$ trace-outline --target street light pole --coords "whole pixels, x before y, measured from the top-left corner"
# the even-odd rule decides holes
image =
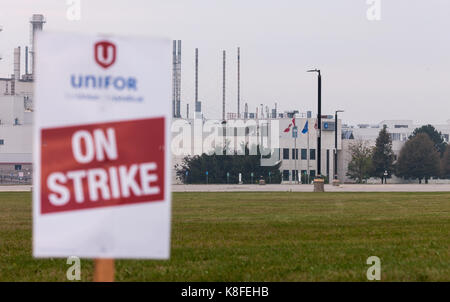
[[[321,127],[322,129],[321,120],[322,116],[321,107],[321,73],[319,69],[315,69],[313,70],[309,70],[306,72],[317,72],[318,74],[318,112],[317,116],[318,130],[319,133],[317,137],[317,176],[321,178]]]
[[[334,179],[338,180],[338,170],[337,166],[338,158],[338,150],[337,152],[338,144],[338,113],[343,112],[345,111],[341,110],[336,110],[335,113],[335,147],[334,166]]]

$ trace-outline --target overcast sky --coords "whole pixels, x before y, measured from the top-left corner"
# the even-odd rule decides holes
[[[65,0],[0,0],[0,25],[4,28],[0,35],[0,78],[13,74],[13,47],[29,45],[29,18],[34,13],[44,14],[47,20],[44,30],[72,32],[107,33],[126,35],[162,36],[182,40],[182,114],[185,115],[186,102],[190,103],[191,113],[194,107],[194,48],[199,47],[199,95],[208,118],[221,118],[222,86],[222,50],[227,50],[227,112],[237,112],[236,47],[241,47],[241,105],[248,101],[251,112],[261,103],[273,107],[276,101],[280,110],[297,109],[303,112],[317,110],[317,86],[316,76],[305,71],[310,68],[321,68],[323,76],[323,114],[332,114],[338,108],[346,111],[341,115],[346,123],[377,123],[385,119],[411,119],[417,123],[445,123],[450,117],[450,0],[381,0],[381,21],[368,21],[366,13],[370,6],[363,0],[128,0],[81,0],[81,21],[69,21],[66,16],[67,6]]]

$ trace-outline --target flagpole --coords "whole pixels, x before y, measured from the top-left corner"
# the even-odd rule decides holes
[[[308,118],[308,122],[307,141],[307,184],[309,184],[310,174],[310,145],[309,141],[310,137],[309,124],[309,120]]]
[[[296,141],[297,137],[295,135],[294,142],[294,159],[295,167],[294,178],[295,176],[294,180],[294,184],[295,184],[299,183],[297,181],[298,176],[296,175],[298,175],[297,168],[297,158],[298,160],[297,155],[298,155],[296,145]]]
[[[297,163],[298,157],[297,146],[296,142],[298,135],[298,127],[296,126],[295,119],[295,114],[294,117],[292,121],[294,126],[292,131],[294,132],[295,130],[294,143],[294,164],[295,168],[294,173],[294,184],[298,184],[298,172]]]

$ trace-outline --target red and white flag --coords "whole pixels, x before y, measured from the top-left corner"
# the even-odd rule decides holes
[[[291,127],[294,126],[294,127],[296,126],[295,121],[295,116],[292,120],[292,121],[284,131],[286,133],[290,132]]]

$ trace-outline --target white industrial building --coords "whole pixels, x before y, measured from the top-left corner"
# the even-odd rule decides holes
[[[30,97],[21,95],[16,95],[6,94],[3,92],[0,96],[0,182],[6,183],[11,182],[24,181],[28,182],[31,180],[32,164],[32,112],[30,109]],[[32,91],[32,83],[28,81],[28,85],[23,85],[23,90],[20,92],[27,93]],[[0,85],[7,81],[3,79],[0,79]]]
[[[349,151],[349,146],[356,140],[363,140],[370,146],[375,146],[376,140],[380,131],[385,125],[392,140],[392,146],[395,158],[397,158],[403,146],[415,129],[424,126],[421,124],[414,124],[412,120],[384,120],[377,124],[361,124],[354,126],[342,125],[342,150],[339,154],[338,167],[338,171],[339,179],[344,182],[354,182],[346,176],[348,164],[352,160]],[[450,120],[448,120],[446,124],[434,124],[435,129],[443,134],[442,136],[445,142],[449,143],[450,131]],[[392,183],[403,183],[407,181],[394,176],[387,182]],[[380,183],[380,179],[372,179],[368,181]],[[434,182],[447,182],[444,180],[434,180]]]
[[[31,47],[18,47],[13,50],[14,56],[14,62],[13,72],[9,78],[0,78],[0,183],[10,183],[31,182],[32,172],[32,140],[33,106],[33,70],[30,71],[29,65],[33,67],[34,55],[34,39],[36,31],[41,30],[45,21],[43,15],[33,15],[30,20],[31,32]]]
[[[227,127],[223,130],[221,121],[217,120],[195,119],[175,119],[172,128],[173,141],[172,146],[172,162],[174,166],[172,177],[174,183],[180,183],[175,174],[175,166],[181,163],[185,156],[191,156],[214,152],[215,148],[206,140],[213,124],[217,133],[216,140],[219,140],[219,145],[223,147],[221,134],[224,130],[227,134],[226,141],[238,149],[241,141],[251,145],[262,145],[272,149],[271,159],[263,159],[263,163],[268,165],[275,164],[281,161],[280,169],[283,183],[302,183],[301,175],[305,175],[304,182],[311,180],[317,175],[317,136],[319,131],[315,128],[317,119],[310,117],[306,114],[292,113],[287,112],[272,116],[272,115],[260,116],[256,113],[246,113],[247,118],[239,120],[232,116],[226,122]],[[335,127],[334,118],[322,118],[322,127],[321,174],[331,180],[334,174]],[[338,133],[337,150],[341,150],[341,123],[339,119],[337,129]],[[293,120],[294,116],[298,134],[296,140],[293,136]],[[302,132],[308,121],[308,131]],[[275,140],[273,135],[278,136]],[[285,132],[286,128],[290,130]]]

